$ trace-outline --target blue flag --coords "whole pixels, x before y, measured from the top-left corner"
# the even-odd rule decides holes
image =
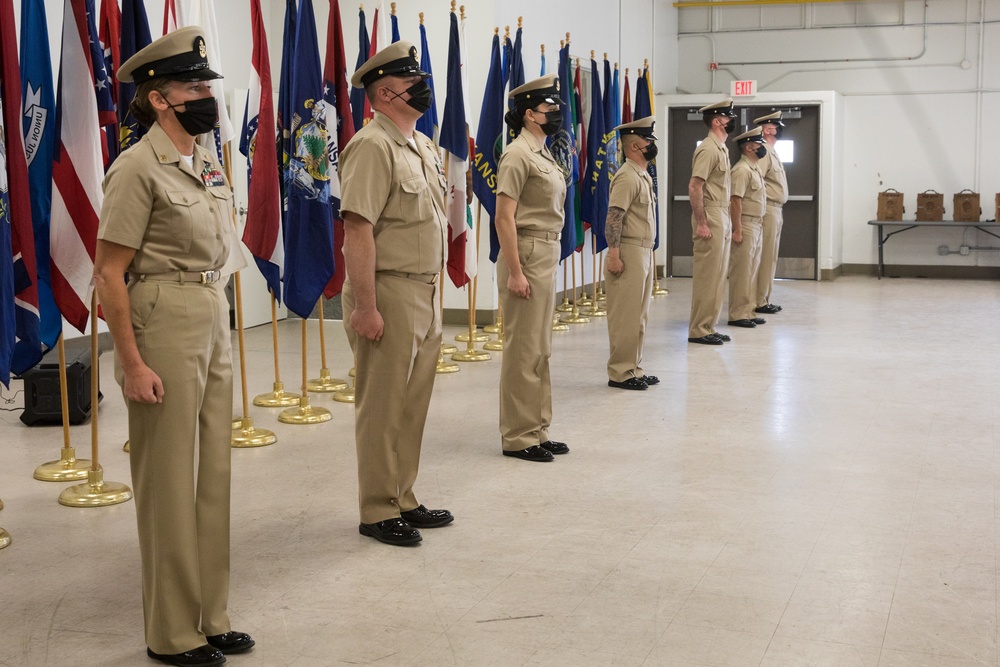
[[[511,68],[513,57],[513,44],[508,35],[504,41],[501,66],[503,84],[506,88],[510,78]],[[512,86],[507,88],[508,91],[514,87]]]
[[[550,151],[563,172],[567,186],[564,210],[564,225],[561,238],[561,247],[560,260],[570,256],[577,246],[575,201],[579,167],[572,110],[573,98],[573,87],[570,73],[571,72],[568,42],[559,52],[558,75],[560,82],[560,88],[564,97],[561,105],[562,127],[557,133],[547,138]]]
[[[393,44],[401,40],[398,24],[398,19],[394,11],[391,14],[391,40]],[[423,70],[426,71],[430,70]]]
[[[334,272],[333,215],[330,198],[330,168],[326,104],[323,94],[323,80],[312,1],[304,0],[299,5],[292,70],[295,74],[290,89],[292,113],[290,127],[291,144],[287,186],[288,210],[285,227],[285,303],[292,312],[305,319],[310,315]]]
[[[636,98],[633,120],[638,120],[652,115],[648,67],[641,72],[636,82]],[[656,163],[654,159],[649,163],[647,170],[653,180],[653,190],[656,225],[655,230],[654,250],[659,247],[659,227],[658,182]]]
[[[428,111],[423,114],[417,122],[416,129],[437,142],[439,131],[439,123],[437,111],[436,94],[432,98],[432,103]],[[432,74],[432,68],[430,54],[425,27],[422,22],[419,27],[421,42],[421,57],[420,66],[423,71]],[[426,81],[434,94],[434,80],[433,77]],[[450,80],[447,84],[451,85]]]
[[[111,89],[112,81],[110,80],[103,51],[99,39],[96,20],[98,15],[95,6],[94,0],[86,0],[87,26],[90,42],[90,53],[93,70],[98,110],[98,119],[101,126],[112,125],[116,126],[118,122],[115,104],[113,100]]]
[[[366,96],[364,88],[355,88],[351,88],[350,96],[354,126],[356,132],[362,128],[364,124],[364,115]],[[369,36],[367,31],[365,14],[363,9],[359,9],[359,51],[356,63],[355,71],[361,67],[368,59],[371,46]]]
[[[492,41],[490,66],[476,136],[475,155],[473,161],[473,191],[490,218],[490,260],[495,263],[499,250],[499,243],[494,223],[496,205],[497,167],[503,147],[503,116],[505,112],[504,91],[501,68],[501,58],[499,36],[495,34]]]
[[[609,186],[608,173],[608,147],[609,137],[616,134],[605,126],[604,113],[604,103],[596,61],[591,58],[591,115],[587,135],[589,139],[587,147],[587,172],[583,181],[582,204],[582,219],[590,224],[598,253],[607,247],[604,231],[608,207]]]
[[[508,89],[512,91],[525,83],[525,77],[522,54],[522,29],[518,27],[510,56],[509,70],[509,84]],[[508,128],[507,133],[507,143],[509,144],[516,136],[512,129]],[[508,109],[513,109],[514,103],[512,99],[508,99]]]
[[[621,123],[616,120],[618,104],[616,100],[616,91],[618,84],[618,72],[616,67],[613,74],[609,61],[604,59],[604,74],[603,111],[606,131],[607,145],[607,179],[609,186],[611,177],[616,173],[619,166],[618,159],[618,143],[617,132],[612,131]]]
[[[151,43],[151,39],[146,12],[142,0],[122,0],[121,62],[123,63],[137,52]],[[122,151],[135,144],[146,133],[146,129],[131,115],[130,102],[136,93],[136,84],[118,82],[118,98],[121,102],[118,109],[119,131],[119,144]]]
[[[50,277],[49,230],[51,203],[55,100],[45,10],[43,0],[22,0],[21,34],[36,36],[31,39],[21,39],[20,49],[24,144],[27,162],[37,270],[40,326],[40,344],[47,349],[54,347],[62,328],[62,319],[53,297]],[[13,364],[15,373],[32,366],[41,357],[33,351],[23,360],[16,350]]]
[[[545,76],[546,72],[546,57],[544,52],[542,50],[541,55],[540,76]]]
[[[287,217],[288,207],[288,169],[291,152],[290,131],[292,115],[292,105],[291,88],[293,76],[296,31],[297,5],[296,0],[286,0],[286,11],[283,30],[282,57],[279,79],[279,89],[278,106],[276,110],[277,159],[279,170],[279,182],[281,201],[281,212],[283,225]]]

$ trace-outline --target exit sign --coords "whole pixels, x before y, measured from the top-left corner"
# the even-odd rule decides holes
[[[757,89],[757,80],[738,80],[731,82],[731,96],[735,97],[740,96],[751,96],[756,95]]]

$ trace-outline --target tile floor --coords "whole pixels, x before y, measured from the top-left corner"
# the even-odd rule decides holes
[[[555,436],[571,444],[572,453],[544,466],[501,457],[496,427],[499,361],[464,365],[460,373],[437,377],[417,494],[430,507],[449,507],[458,517],[453,527],[427,531],[418,549],[390,548],[358,535],[352,408],[317,395],[312,402],[332,410],[333,421],[316,427],[279,425],[275,411],[251,408],[257,425],[275,430],[280,441],[271,447],[234,451],[232,617],[236,628],[253,633],[259,648],[229,660],[235,666],[416,665],[554,665],[960,667],[998,665],[997,575],[1000,288],[995,282],[849,278],[830,283],[782,282],[774,296],[786,309],[756,331],[720,327],[735,339],[721,349],[685,343],[691,281],[667,280],[671,294],[653,302],[644,366],[663,383],[641,394],[605,387],[606,327],[603,319],[554,336]],[[134,504],[99,509],[66,509],[55,502],[62,485],[32,481],[33,467],[56,456],[62,440],[59,428],[22,426],[15,412],[1,412],[0,521],[15,541],[0,553],[0,666],[153,664],[144,657]],[[128,482],[124,408],[103,356],[102,459],[107,480]],[[250,394],[269,390],[273,375],[268,327],[248,331]],[[280,325],[282,376],[289,388],[299,384],[299,323]],[[351,365],[340,322],[327,322],[329,368],[342,377]],[[72,428],[80,455],[89,449],[89,425]],[[311,374],[318,374],[317,334],[313,321]]]

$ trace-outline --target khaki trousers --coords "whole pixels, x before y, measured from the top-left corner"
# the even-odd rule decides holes
[[[437,286],[401,277],[376,273],[375,283],[377,307],[384,321],[384,334],[376,343],[358,335],[350,326],[350,317],[355,307],[355,299],[349,282],[345,284],[343,295],[344,326],[355,357],[356,374],[355,383],[355,428],[358,465],[360,519],[362,523],[373,523],[401,516],[400,512],[415,509],[419,504],[412,490],[418,471],[423,432],[433,387],[442,338],[442,329],[435,298]]]
[[[127,401],[132,482],[134,487],[141,559],[146,646],[160,654],[177,654],[206,644],[205,636],[231,631],[227,608],[230,567],[230,478],[233,386],[228,304],[221,284],[208,285],[135,280],[128,285],[134,334],[142,360],[159,376],[164,386],[163,403],[150,404]],[[116,377],[121,385],[123,376],[116,357]]]
[[[720,206],[707,206],[705,210],[712,238],[707,240],[698,238],[695,233],[697,224],[692,215],[692,230],[694,249],[693,265],[691,314],[689,328],[689,337],[698,338],[715,332],[715,327],[721,313],[724,299],[725,278],[729,262],[731,230],[728,208]]]
[[[653,251],[638,245],[627,244],[624,240],[620,247],[620,256],[625,267],[622,273],[617,276],[608,271],[606,263],[604,272],[607,294],[607,317],[610,351],[607,367],[609,380],[623,382],[632,377],[644,377],[641,365],[644,337],[654,278],[654,266]]]
[[[762,233],[761,218],[743,215],[741,219],[743,241],[739,244],[732,243],[729,267],[729,306],[728,317],[730,321],[755,318],[757,279],[760,266]]]
[[[781,232],[783,224],[782,207],[768,204],[765,209],[762,225],[762,243],[760,267],[757,280],[755,298],[757,308],[770,303],[771,290],[775,276],[779,250]]]
[[[555,304],[555,272],[559,259],[560,245],[558,241],[519,235],[517,240],[520,264],[530,286],[530,298],[525,299],[508,292],[507,281],[509,276],[502,249],[497,262],[497,279],[504,320],[504,349],[501,362],[499,424],[503,449],[509,451],[523,450],[549,440],[548,430],[552,419],[552,403],[549,361],[552,348],[552,328]]]

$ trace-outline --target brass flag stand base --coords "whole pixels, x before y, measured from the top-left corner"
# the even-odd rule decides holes
[[[502,311],[498,315],[496,328],[497,340],[488,342],[483,345],[483,350],[496,351],[503,351],[504,347],[503,339],[504,337]],[[484,331],[487,329],[484,326]]]
[[[458,352],[452,355],[451,360],[463,362],[482,362],[491,360],[491,355],[487,352],[477,350],[473,342],[469,341],[465,352]]]
[[[601,306],[599,301],[595,298],[592,302],[590,308],[582,311],[584,315],[591,317],[607,317],[607,311]]]
[[[353,380],[350,385],[334,393],[332,397],[334,401],[344,403],[355,403],[356,398],[355,393],[355,383]],[[356,378],[356,366],[352,366],[348,374],[352,378]]]
[[[490,336],[488,334],[484,333],[477,329],[473,329],[471,334],[468,332],[464,332],[456,335],[454,340],[458,342],[471,342],[470,341],[477,343],[485,342],[490,340]]]
[[[125,453],[130,453],[130,441],[126,440],[122,448]]]
[[[570,328],[568,324],[564,324],[559,317],[558,313],[554,314],[552,329],[554,331],[568,331]]]
[[[661,296],[669,294],[669,290],[660,286],[659,279],[655,277],[652,292],[652,296]]]
[[[91,461],[86,459],[76,459],[75,454],[75,449],[71,447],[63,447],[60,453],[62,457],[58,460],[45,463],[38,466],[34,472],[34,478],[41,481],[65,482],[70,481],[78,481],[86,479],[88,470],[91,466]]]
[[[99,467],[88,471],[88,481],[82,484],[78,484],[65,489],[59,495],[58,502],[62,505],[72,507],[102,507],[122,503],[132,499],[133,494],[130,488],[123,484],[115,482],[105,482],[103,478],[103,469]]]
[[[342,379],[336,378],[332,378],[328,369],[325,348],[324,320],[323,305],[323,299],[321,296],[318,306],[319,310],[318,315],[321,358],[321,369],[319,378],[307,381],[308,391],[324,393],[332,393],[348,387],[348,383]]]
[[[482,330],[486,333],[493,334],[502,334],[503,328],[503,316],[502,307],[499,307],[497,313],[496,319],[494,324],[484,326]]]
[[[307,375],[307,346],[306,319],[302,318],[301,324],[302,370],[302,393],[298,406],[285,409],[278,416],[279,422],[290,424],[316,424],[332,420],[332,413],[325,408],[311,406],[309,402]]]
[[[436,374],[447,374],[459,372],[461,367],[457,364],[445,361],[443,352],[439,354],[439,359],[436,368]]]
[[[231,446],[235,448],[245,448],[256,447],[274,444],[277,440],[276,436],[272,431],[265,429],[260,429],[254,428],[252,417],[244,417],[241,421],[241,426],[238,432],[234,432],[231,441]]]
[[[3,549],[11,543],[11,537],[7,531],[0,527],[0,549]],[[3,503],[0,499],[0,510],[4,509],[3,508]]]
[[[72,507],[103,507],[125,502],[133,498],[132,490],[124,484],[104,481],[103,470],[99,461],[99,411],[98,406],[100,362],[99,358],[97,317],[98,309],[98,297],[95,289],[91,297],[90,320],[91,370],[91,450],[92,464],[87,473],[87,482],[66,488],[59,494],[58,501],[61,505]],[[63,416],[64,424],[68,422],[68,410],[64,409]],[[65,392],[66,383],[63,387]]]
[[[569,315],[560,318],[561,323],[572,324],[582,324],[590,322],[590,318],[580,314],[579,308],[574,305],[573,312]]]
[[[309,403],[308,395],[302,395],[299,406],[283,410],[278,417],[279,422],[290,424],[317,424],[332,420],[332,413],[324,408],[311,406]]]
[[[564,288],[563,292],[564,294],[562,303],[554,308],[558,312],[572,312],[573,307],[568,298],[568,292],[566,289],[568,282],[568,272],[567,263],[563,259],[564,277],[563,284]]]
[[[59,361],[60,396],[62,407],[63,446],[60,452],[60,459],[41,464],[34,470],[34,478],[41,481],[65,482],[70,481],[81,481],[87,478],[87,472],[93,463],[89,460],[75,458],[75,450],[71,445],[68,415],[68,386],[66,372],[65,347],[63,336],[61,332],[57,342]]]
[[[325,367],[320,370],[320,377],[309,381],[308,386],[309,391],[313,392],[328,393],[336,392],[348,387],[348,383],[341,379],[331,377],[330,371]]]
[[[567,324],[581,324],[590,322],[590,318],[583,315],[581,315],[578,305],[575,266],[575,253],[572,257],[573,269],[573,282],[574,302],[571,314],[567,316],[563,316],[560,321]]]
[[[300,394],[285,392],[284,390],[283,383],[279,381],[274,383],[272,392],[261,394],[255,397],[253,401],[254,405],[260,407],[288,407],[299,404]]]
[[[449,355],[454,353],[458,351],[458,348],[456,346],[449,343],[442,343],[441,348],[441,355]]]
[[[234,417],[232,420],[231,429],[236,430],[241,429],[243,425],[243,421],[242,417]]]

